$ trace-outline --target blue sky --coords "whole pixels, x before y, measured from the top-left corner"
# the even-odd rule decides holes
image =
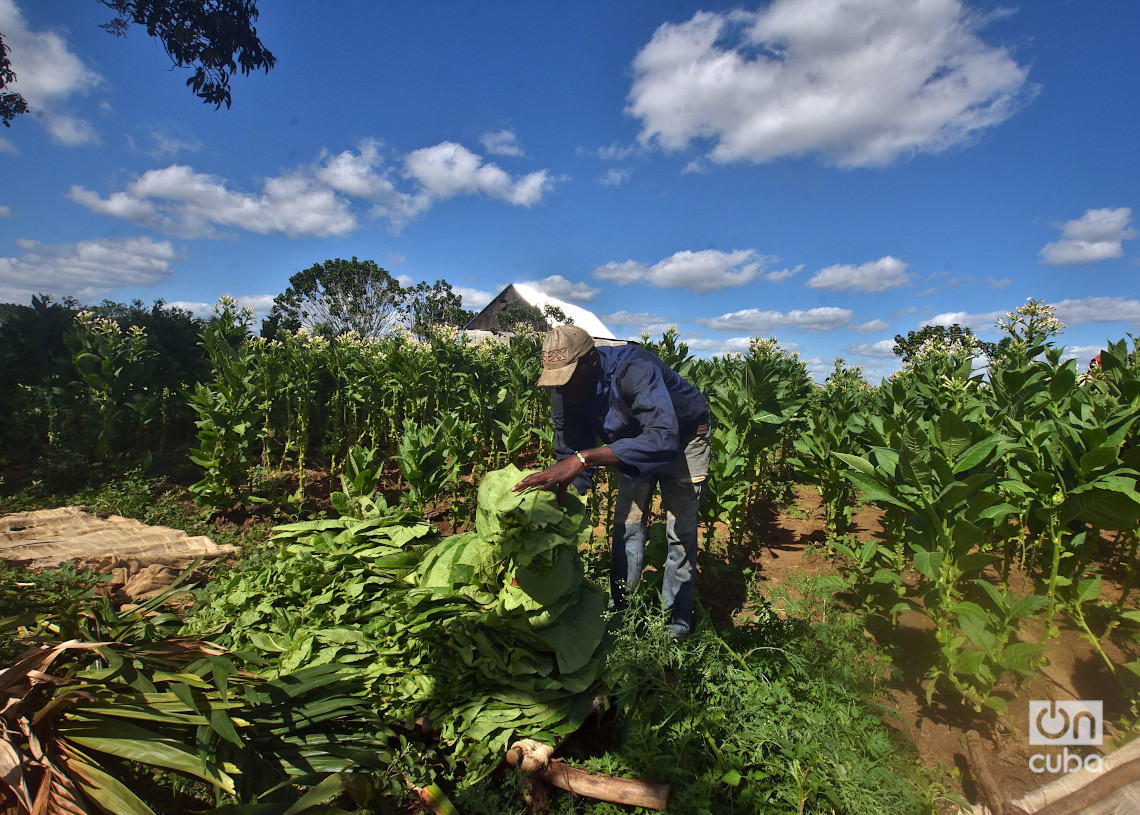
[[[1140,333],[1140,217],[1140,4],[1130,0],[1036,0],[1018,5],[950,0],[777,0],[767,3],[624,2],[497,3],[262,0],[257,33],[278,59],[274,70],[233,80],[233,107],[216,111],[193,97],[159,46],[137,26],[118,39],[97,27],[112,16],[97,0],[0,0],[0,25],[21,93],[34,111],[0,132],[0,301],[27,303],[37,291],[89,302],[163,299],[205,313],[225,293],[263,313],[297,271],[335,257],[372,259],[407,283],[446,279],[474,310],[511,282],[524,282],[595,312],[618,337],[674,326],[701,355],[745,349],[750,335],[775,336],[823,378],[841,355],[874,382],[898,367],[892,338],[927,324],[959,322],[996,341],[995,320],[1031,297],[1053,303],[1065,328],[1060,340],[1082,364],[1106,341]]]

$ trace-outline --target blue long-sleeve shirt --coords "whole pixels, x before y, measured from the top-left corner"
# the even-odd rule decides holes
[[[708,407],[704,395],[652,353],[636,345],[596,347],[600,357],[600,371],[594,396],[580,404],[570,404],[554,388],[551,393],[552,416],[556,432],[555,444],[557,459],[562,460],[579,450],[597,447],[597,438],[607,444],[621,462],[620,471],[635,477],[649,474],[673,461],[699,426],[708,423]],[[594,467],[573,482],[582,494],[589,488]]]

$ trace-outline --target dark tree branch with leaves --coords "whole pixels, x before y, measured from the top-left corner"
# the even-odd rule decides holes
[[[259,15],[255,0],[98,0],[118,15],[100,27],[117,36],[124,36],[131,24],[144,26],[148,34],[159,41],[175,66],[195,69],[186,84],[199,99],[218,108],[231,105],[230,78],[238,70],[245,76],[256,70],[270,71],[277,60],[258,38],[254,23]],[[0,118],[9,128],[11,119],[28,111],[26,101],[19,93],[0,93]],[[17,80],[7,56],[8,51],[0,34],[0,91]]]
[[[542,334],[548,332],[555,324],[572,325],[573,321],[560,307],[548,303],[543,310],[522,300],[514,301],[496,317],[496,324],[492,331],[497,334]]]
[[[121,37],[131,23],[144,26],[149,35],[159,40],[174,64],[180,67],[193,67],[196,73],[185,82],[195,95],[218,108],[231,105],[229,79],[239,69],[244,76],[258,69],[268,72],[275,64],[276,59],[260,41],[253,24],[259,15],[255,0],[98,0],[120,15],[101,28]]]
[[[0,93],[0,119],[6,127],[10,127],[10,121],[17,116],[27,112],[26,102],[20,94],[10,92]],[[0,90],[15,81],[17,77],[11,68],[10,61],[8,57],[8,48],[3,41],[2,34],[0,34]]]

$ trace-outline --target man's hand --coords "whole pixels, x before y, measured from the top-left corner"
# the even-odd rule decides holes
[[[558,503],[563,504],[568,486],[580,475],[585,471],[586,467],[577,457],[572,455],[541,471],[528,476],[512,487],[512,491],[519,491],[534,487],[556,492]]]

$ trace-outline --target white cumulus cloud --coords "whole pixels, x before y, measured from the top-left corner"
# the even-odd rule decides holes
[[[649,324],[668,323],[669,316],[645,312],[637,313],[623,310],[597,316],[607,324],[612,324],[627,327],[634,327]]]
[[[487,163],[480,157],[461,145],[453,142],[444,142],[432,147],[417,149],[405,157],[405,175],[415,180],[436,199],[446,199],[462,194],[482,194],[518,205],[529,206],[539,202],[545,192],[552,188],[553,180],[546,170],[537,171],[516,179],[493,163]]]
[[[910,277],[907,273],[908,264],[892,256],[886,256],[882,258],[856,266],[847,264],[834,265],[820,270],[806,283],[811,288],[827,290],[851,289],[866,293],[873,293],[906,286],[910,283]]]
[[[507,129],[498,132],[483,134],[480,141],[487,153],[493,155],[497,155],[521,157],[525,155],[517,139],[517,135],[511,130]]]
[[[681,251],[651,266],[632,260],[605,264],[594,271],[594,277],[621,285],[644,283],[663,288],[682,288],[698,293],[710,292],[748,283],[756,279],[766,258],[753,249],[724,252],[719,250]]]
[[[530,286],[545,294],[558,299],[570,302],[592,302],[602,290],[583,282],[573,282],[561,275],[556,274],[539,280],[524,281],[524,285]]]
[[[620,186],[627,181],[632,176],[633,170],[629,168],[609,168],[604,174],[598,177],[598,183],[604,186]]]
[[[683,338],[682,341],[688,346],[690,351],[699,355],[722,355],[730,353],[747,353],[750,347],[751,337],[733,337],[724,340],[705,338]]]
[[[1039,254],[1039,262],[1050,265],[1068,265],[1094,262],[1123,256],[1123,240],[1136,238],[1138,231],[1131,226],[1132,212],[1128,207],[1091,209],[1079,218],[1061,224],[1061,238],[1057,241],[1048,243]]]
[[[869,344],[853,344],[846,347],[844,353],[853,355],[877,358],[891,358],[895,357],[894,351],[895,341],[892,339]]]
[[[86,304],[99,301],[115,290],[125,286],[154,286],[172,276],[172,265],[179,255],[170,242],[141,237],[118,240],[104,239],[84,241],[71,244],[50,245],[19,238],[15,244],[24,251],[17,257],[0,257],[0,302],[29,302],[32,294],[47,293],[60,297],[71,296]]]
[[[968,328],[976,334],[981,331],[994,328],[998,320],[1006,317],[1006,311],[994,311],[978,313],[970,313],[963,311],[945,312],[921,322],[919,327],[934,325],[949,327],[955,324]]]
[[[1123,297],[1089,297],[1080,299],[1066,299],[1055,304],[1057,318],[1066,326],[1074,326],[1086,323],[1129,322],[1140,326],[1140,301]]]
[[[515,178],[461,146],[450,142],[412,152],[401,162],[386,154],[382,142],[366,138],[355,149],[333,154],[324,151],[313,164],[299,167],[262,180],[260,192],[242,191],[231,181],[178,164],[150,171],[105,197],[76,184],[67,197],[94,212],[126,220],[173,235],[201,238],[223,237],[231,229],[291,236],[340,237],[352,233],[366,216],[386,221],[394,232],[432,207],[436,201],[458,195],[482,194],[524,207],[538,203],[555,182],[545,170]]]
[[[0,0],[0,28],[12,67],[18,78],[4,89],[24,96],[31,114],[27,119],[40,121],[54,142],[68,146],[99,142],[99,137],[90,122],[74,115],[66,106],[70,97],[90,91],[103,81],[100,75],[81,61],[69,48],[65,38],[55,31],[30,31],[15,0]]]
[[[156,160],[170,159],[181,152],[200,152],[203,146],[200,140],[183,124],[172,121],[166,121],[150,126],[146,136],[151,146],[145,153]]]
[[[858,333],[865,334],[875,333],[881,331],[886,330],[890,325],[887,321],[880,319],[875,319],[862,324],[850,326]]]
[[[452,291],[461,297],[463,308],[470,310],[479,311],[488,305],[496,295],[493,293],[469,287],[461,286],[452,286]]]
[[[634,78],[625,111],[641,121],[640,142],[670,151],[686,149],[694,142],[711,145],[706,157],[715,162],[766,162],[787,156],[818,155],[839,166],[879,166],[920,152],[933,153],[969,142],[985,129],[1002,123],[1034,94],[1027,72],[1004,48],[987,44],[977,35],[985,20],[955,0],[775,0],[756,11],[700,12],[684,23],[661,25],[633,61]]]
[[[260,234],[282,233],[291,236],[313,235],[322,237],[346,235],[356,228],[357,222],[346,202],[327,186],[316,183],[310,175],[299,173],[266,179],[260,195],[230,190],[225,180],[212,175],[195,172],[186,165],[172,165],[166,168],[148,171],[121,191],[104,198],[78,185],[72,187],[67,197],[96,213],[122,218],[140,225],[183,237],[217,237],[219,228],[237,228]]]
[[[849,327],[853,314],[851,310],[834,307],[819,307],[808,310],[793,310],[785,312],[752,308],[729,313],[713,318],[696,319],[696,323],[715,330],[747,333],[748,335],[769,334],[780,329],[790,329],[814,332],[823,332]]]

